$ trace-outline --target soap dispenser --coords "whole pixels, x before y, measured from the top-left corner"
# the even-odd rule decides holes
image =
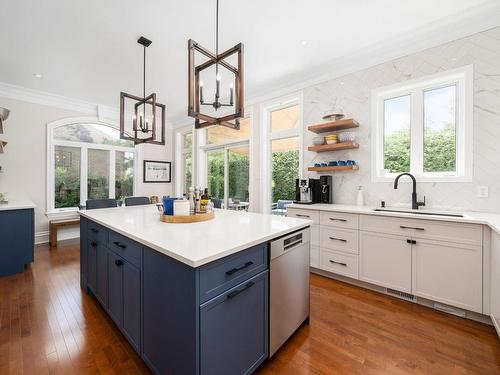
[[[358,186],[357,199],[357,205],[359,206],[363,206],[364,204],[364,194],[362,186]]]

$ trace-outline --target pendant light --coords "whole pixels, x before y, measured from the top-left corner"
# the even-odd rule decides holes
[[[239,129],[240,125],[239,119],[244,116],[244,85],[243,62],[243,44],[240,43],[229,49],[219,54],[219,1],[216,0],[216,38],[215,53],[211,52],[200,45],[191,38],[188,42],[188,116],[195,118],[195,128],[202,128],[214,125],[221,125],[235,129]],[[215,65],[215,91],[213,97],[207,100],[208,96],[204,92],[204,84],[200,77],[201,72]],[[228,87],[229,100],[224,103],[221,99],[221,84],[222,76],[220,72],[224,70],[229,71],[231,78]],[[224,107],[235,109],[231,113],[216,117],[202,113],[201,106],[207,106],[211,107],[216,111]],[[195,62],[195,51],[209,59],[197,66]],[[229,63],[226,59],[237,53],[237,68]]]
[[[143,46],[143,93],[142,97],[137,96],[122,92],[120,94],[120,138],[126,140],[132,141],[136,144],[146,143],[164,145],[165,143],[165,105],[161,104],[157,102],[155,93],[146,96],[146,48],[150,46],[152,41],[142,36],[136,41]]]
[[[0,134],[3,134],[3,122],[7,120],[9,116],[10,112],[8,109],[0,107]]]

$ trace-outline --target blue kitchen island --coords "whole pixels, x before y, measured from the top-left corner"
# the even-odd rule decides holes
[[[306,220],[234,211],[216,210],[216,218],[209,222],[186,224],[172,224],[160,222],[155,206],[131,206],[81,212],[81,287],[95,297],[120,329],[126,338],[155,374],[251,374],[269,356],[269,241],[309,226],[310,222]]]
[[[31,201],[25,200],[20,201],[14,201],[0,204],[0,276],[6,276],[22,272],[28,264],[34,261],[34,242],[35,230],[34,225],[35,219],[34,210],[35,206]]]

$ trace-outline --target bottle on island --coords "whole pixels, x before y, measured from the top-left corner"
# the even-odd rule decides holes
[[[210,201],[209,195],[208,192],[208,188],[206,188],[205,187],[204,192],[201,196],[200,201],[200,211],[202,212],[206,212],[207,210],[207,206]]]

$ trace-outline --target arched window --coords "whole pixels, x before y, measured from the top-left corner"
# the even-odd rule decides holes
[[[84,205],[87,199],[112,198],[120,199],[133,195],[135,179],[134,168],[134,162],[136,158],[134,143],[120,139],[119,131],[114,125],[93,119],[68,119],[55,122],[48,125],[48,164],[47,209],[48,213],[77,210],[78,205]]]

